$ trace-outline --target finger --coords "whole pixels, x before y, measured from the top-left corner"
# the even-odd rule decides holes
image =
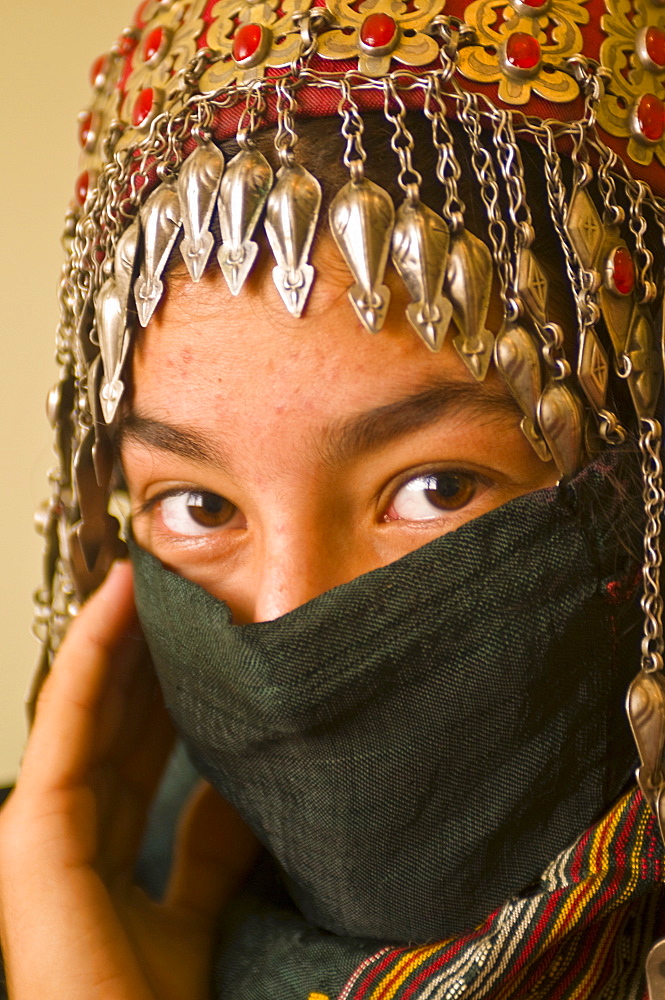
[[[50,788],[68,787],[80,780],[92,764],[100,733],[99,709],[107,687],[109,668],[112,662],[116,672],[116,685],[125,688],[143,653],[142,642],[128,633],[136,621],[132,592],[131,568],[127,562],[117,562],[112,568],[105,582],[87,603],[73,623],[55,660],[38,702],[35,721],[22,767],[22,775],[29,775],[36,791],[41,783]]]
[[[117,781],[110,795],[110,806],[101,830],[102,846],[100,865],[109,878],[133,871],[153,800],[175,741],[173,725],[166,711],[159,691],[153,689],[151,703],[145,706],[141,720],[141,737],[129,753],[112,769]]]
[[[225,903],[238,888],[253,866],[261,848],[258,841],[230,804],[223,799],[207,782],[201,781],[192,794],[183,813],[177,836],[172,872],[165,900],[171,905],[189,910],[213,919]]]

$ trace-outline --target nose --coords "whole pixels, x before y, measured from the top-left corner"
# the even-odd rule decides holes
[[[256,553],[253,576],[254,588],[251,598],[251,621],[257,622],[273,620],[306,603],[322,593],[350,580],[366,571],[348,539],[344,542],[335,530],[322,525],[316,528],[274,529],[266,534],[266,540]]]

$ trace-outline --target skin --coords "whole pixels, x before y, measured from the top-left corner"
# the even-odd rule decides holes
[[[156,316],[138,340],[133,358],[133,395],[120,431],[120,452],[131,497],[135,537],[167,565],[227,602],[237,623],[274,619],[335,586],[390,562],[516,496],[555,483],[557,471],[537,458],[519,430],[520,416],[506,388],[493,371],[482,386],[476,384],[457,355],[450,334],[440,354],[429,353],[404,319],[405,293],[392,275],[393,297],[386,328],[376,337],[364,332],[345,299],[349,276],[330,248],[324,245],[316,262],[320,273],[304,318],[290,320],[265,269],[256,271],[242,295],[233,300],[214,269],[197,286],[175,277]],[[71,627],[42,693],[17,788],[0,815],[0,933],[13,1000],[206,1000],[214,919],[255,861],[257,846],[237,815],[206,786],[198,788],[183,817],[170,887],[163,904],[152,903],[131,880],[146,813],[173,740],[135,617],[130,567],[120,562]]]
[[[201,287],[184,280],[166,302],[134,353],[134,403],[121,428],[121,455],[131,495],[135,538],[169,566],[228,603],[238,624],[274,619],[339,584],[397,559],[434,538],[518,495],[556,482],[556,471],[537,457],[519,429],[520,413],[495,371],[480,385],[469,374],[449,336],[440,354],[427,350],[403,316],[408,299],[397,276],[389,275],[393,296],[387,326],[376,337],[365,332],[346,301],[348,274],[328,250],[305,317],[290,320],[268,275],[257,274],[248,293],[231,299],[218,272],[210,270]],[[436,476],[450,496],[431,500],[422,478]],[[216,516],[201,517],[201,502],[220,507]]]

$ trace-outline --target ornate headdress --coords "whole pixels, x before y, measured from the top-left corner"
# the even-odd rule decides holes
[[[148,323],[162,296],[164,268],[177,247],[194,282],[208,266],[219,266],[233,295],[238,295],[260,249],[254,235],[262,224],[275,260],[273,278],[287,311],[300,317],[316,275],[308,257],[320,221],[320,181],[294,156],[300,118],[330,116],[342,132],[349,178],[329,207],[329,228],[350,271],[349,301],[363,326],[373,334],[382,328],[390,295],[383,276],[390,257],[410,295],[407,318],[428,349],[438,351],[453,318],[454,344],[473,376],[482,381],[492,358],[523,411],[523,431],[542,459],[553,458],[564,477],[573,474],[593,450],[622,442],[627,434],[614,405],[612,385],[627,384],[639,433],[646,514],[642,604],[645,617],[641,670],[629,694],[629,714],[642,759],[638,779],[665,832],[665,692],[660,584],[661,426],[655,415],[663,378],[661,314],[665,275],[659,260],[665,241],[665,7],[660,0],[315,0],[145,0],[113,49],[92,66],[93,101],[80,117],[82,168],[66,230],[68,256],[61,287],[62,320],[56,349],[63,376],[48,400],[60,464],[53,474],[53,496],[39,517],[47,542],[45,588],[37,594],[37,624],[46,649],[41,677],[75,606],[102,578],[119,549],[118,522],[107,510],[113,459],[108,428],[116,419],[133,328]],[[534,231],[520,152],[522,138],[540,149],[547,206],[574,299],[577,324],[574,350],[566,355],[562,330],[550,317],[547,276],[533,249]],[[389,194],[365,176],[364,117],[371,110],[385,116],[403,198],[396,210]],[[430,122],[441,196],[439,213],[422,204],[408,112],[415,109]],[[459,184],[462,140],[486,211],[486,240],[468,231]],[[488,331],[485,322],[493,280],[502,300],[504,319],[500,331]],[[253,140],[257,131],[273,125],[276,172]],[[235,136],[240,150],[227,161],[219,144]]]

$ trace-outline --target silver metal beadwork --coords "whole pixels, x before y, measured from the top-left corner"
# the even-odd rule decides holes
[[[292,316],[299,317],[302,313],[314,279],[315,270],[308,262],[308,257],[317,224],[322,195],[320,184],[312,174],[300,165],[292,164],[281,168],[278,172],[276,184],[270,193],[266,204],[265,231],[277,263],[273,270],[273,279],[281,297]]]
[[[382,329],[390,299],[390,291],[383,283],[395,214],[392,199],[381,187],[366,179],[348,182],[338,193],[330,206],[329,221],[334,238],[355,280],[355,284],[347,292],[358,318],[369,332],[375,333]]]
[[[256,148],[243,149],[231,160],[221,181],[218,204],[222,243],[218,251],[217,258],[231,293],[235,296],[239,294],[257,256],[258,244],[251,239],[272,184],[273,172],[267,160]]]

